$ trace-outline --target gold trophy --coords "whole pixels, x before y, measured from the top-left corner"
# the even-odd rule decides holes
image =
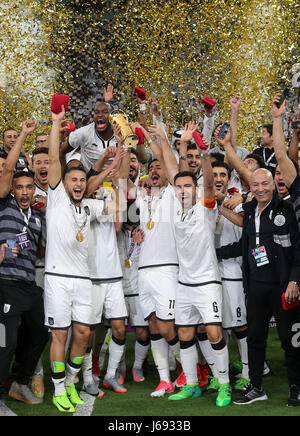
[[[123,138],[124,138],[124,145],[128,148],[132,148],[137,146],[139,142],[139,140],[138,136],[134,133],[132,131],[129,125],[127,115],[122,110],[118,109],[113,111],[112,111],[110,115],[110,122],[113,126],[114,121],[115,122],[120,126]]]

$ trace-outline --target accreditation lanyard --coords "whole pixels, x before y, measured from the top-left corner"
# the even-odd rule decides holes
[[[22,233],[16,235],[16,239],[18,244],[21,251],[30,250],[31,248],[31,243],[29,239],[28,230],[29,222],[31,218],[32,214],[31,208],[28,209],[28,215],[25,214],[21,208],[19,208],[19,210],[23,218],[25,225],[23,229]]]
[[[164,194],[165,190],[165,188],[160,194],[159,196],[149,196],[148,199],[148,207],[149,217],[151,221],[153,220],[156,210],[158,206],[158,203],[162,198]],[[153,202],[155,205],[155,207],[153,207]]]
[[[127,231],[127,235],[125,235],[125,243],[126,255],[127,259],[131,259],[133,253],[136,246],[136,242],[133,236],[133,233],[135,233],[139,231],[139,228],[137,228],[133,231]]]
[[[256,247],[253,249],[251,251],[257,266],[258,267],[260,267],[266,265],[270,263],[268,257],[267,252],[265,246],[260,245],[260,219],[261,215],[259,213],[257,207],[255,215],[255,233]]]
[[[276,165],[276,164],[271,163],[271,161],[275,155],[275,152],[272,153],[268,159],[266,159],[266,151],[267,150],[263,149],[263,158],[266,166],[274,167],[275,169]]]

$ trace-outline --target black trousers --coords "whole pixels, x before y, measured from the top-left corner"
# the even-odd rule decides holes
[[[4,384],[9,374],[10,367],[17,344],[19,321],[20,323],[21,316],[24,324],[23,349],[19,372],[16,381],[21,384],[28,384],[33,374],[39,359],[49,339],[48,330],[44,325],[44,314],[43,291],[33,283],[21,282],[11,280],[0,280],[0,396],[4,391]]]
[[[300,344],[296,339],[296,334],[300,327],[300,312],[299,307],[288,311],[283,311],[281,296],[285,290],[282,290],[278,284],[250,281],[247,303],[248,321],[248,346],[249,372],[250,382],[256,387],[262,386],[263,371],[266,352],[270,318],[274,315],[281,344],[284,351],[289,385],[296,385],[300,387]]]

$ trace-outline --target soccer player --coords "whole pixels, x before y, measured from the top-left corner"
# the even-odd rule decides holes
[[[249,383],[248,359],[247,338],[247,326],[245,297],[243,285],[243,279],[241,267],[241,259],[234,259],[223,260],[218,263],[222,282],[222,291],[223,301],[222,305],[223,315],[223,329],[228,330],[233,330],[235,335],[243,366],[242,373],[242,378],[238,380],[235,386],[235,390],[243,390]],[[221,215],[218,216],[216,231],[216,248],[241,240],[242,229]],[[216,190],[226,195],[225,200],[229,197],[228,188],[230,181],[230,169],[226,163],[216,162],[212,164]]]
[[[90,274],[93,284],[93,291],[100,302],[97,306],[102,308],[104,306],[105,319],[110,322],[112,329],[112,338],[109,345],[109,360],[106,374],[104,378],[103,384],[105,388],[109,388],[118,393],[126,393],[127,389],[118,381],[116,374],[117,370],[125,349],[125,344],[126,332],[125,321],[127,317],[127,312],[122,284],[123,277],[118,248],[116,234],[116,229],[118,222],[118,217],[108,216],[95,221],[91,226],[91,242],[89,248],[89,264]],[[119,185],[125,193],[127,189],[127,179],[129,171],[129,154],[122,147],[123,144],[121,138],[115,133],[116,136],[119,140],[119,145],[115,159],[109,168],[98,175],[90,178],[88,184],[87,195],[99,190],[106,175],[106,180],[112,180],[116,185],[116,178],[111,175],[114,170],[117,170]],[[101,194],[101,198],[108,199],[112,196],[108,189],[102,189]],[[126,209],[125,198],[125,194],[122,192],[117,192],[123,204],[122,209]]]
[[[135,358],[132,371],[134,381],[138,383],[142,382],[145,380],[143,372],[143,364],[147,356],[150,347],[149,326],[148,321],[144,319],[139,297],[138,276],[138,271],[140,252],[141,248],[134,237],[134,233],[139,229],[139,223],[135,224],[129,223],[124,223],[122,231],[118,235],[119,248],[121,263],[123,271],[123,285],[126,304],[131,327],[135,329],[136,336],[135,351]]]
[[[110,118],[111,107],[109,102],[112,97],[112,92],[108,92],[111,87],[109,89],[105,89],[104,98],[105,101],[97,103],[94,108],[93,115],[93,122],[76,130],[70,134],[67,143],[64,144],[64,150],[65,154],[72,151],[72,150],[80,148],[81,152],[81,161],[86,171],[89,172],[91,168],[108,147],[114,147],[118,144],[114,134],[113,128],[110,122]]]
[[[169,184],[163,167],[158,160],[154,159],[150,164],[148,170],[152,188],[149,195],[144,189],[139,190],[131,183],[130,195],[132,199],[136,191],[136,205],[140,210],[140,226],[144,236],[144,240],[141,246],[139,262],[139,296],[144,318],[149,324],[152,354],[160,376],[160,382],[155,391],[151,393],[151,397],[160,397],[175,390],[170,378],[169,359],[169,346],[171,346],[177,359],[180,360],[179,351],[179,340],[174,326],[175,304],[175,289],[178,277],[178,261],[175,243],[174,228],[169,216],[173,206],[174,199],[172,193],[172,188]],[[146,139],[151,142],[151,136],[143,129]]]
[[[95,324],[93,305],[93,294],[88,265],[88,246],[91,221],[99,218],[104,214],[116,213],[116,202],[83,199],[87,183],[85,170],[81,167],[75,167],[67,168],[62,178],[59,156],[60,140],[60,128],[65,112],[62,106],[62,113],[52,115],[53,124],[50,136],[49,159],[49,187],[46,217],[47,221],[47,237],[45,287],[45,314],[46,324],[52,331],[52,341],[50,355],[52,374],[52,378],[55,388],[53,403],[62,412],[74,412],[74,405],[83,403],[76,390],[74,383],[76,377],[81,368],[90,335],[90,325]],[[65,367],[65,348],[69,327],[73,325],[73,339],[67,365]]]
[[[227,346],[222,334],[222,288],[214,244],[214,235],[216,223],[216,198],[213,173],[208,153],[209,147],[200,155],[204,180],[202,196],[198,197],[197,180],[193,172],[178,172],[178,166],[171,149],[157,123],[155,127],[150,128],[151,133],[160,136],[162,147],[162,154],[161,158],[165,163],[169,180],[174,186],[176,195],[174,217],[175,237],[179,263],[179,277],[176,295],[175,320],[180,341],[180,352],[182,367],[186,377],[187,383],[180,392],[169,397],[170,400],[180,400],[188,398],[197,398],[202,394],[198,384],[197,370],[198,356],[195,341],[196,327],[201,323],[205,324],[208,338],[214,351],[216,365],[220,387],[216,403],[221,408],[231,403],[231,389],[229,381],[229,362]],[[160,155],[160,148],[153,145],[155,155]],[[191,135],[196,126],[190,128]]]

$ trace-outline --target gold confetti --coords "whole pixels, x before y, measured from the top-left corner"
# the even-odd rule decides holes
[[[2,57],[0,64],[0,128],[14,124],[18,129],[22,120],[33,115],[49,128],[51,95],[55,92],[68,93],[72,96],[81,97],[71,99],[70,105],[74,114],[78,113],[98,87],[98,96],[102,94],[102,87],[110,81],[115,85],[118,100],[132,120],[137,116],[137,105],[133,98],[134,86],[143,86],[149,96],[152,91],[156,94],[170,130],[177,128],[192,117],[199,118],[201,114],[200,102],[205,94],[217,101],[218,118],[217,122],[230,119],[230,98],[239,93],[243,100],[239,120],[239,146],[255,147],[260,126],[271,119],[270,107],[273,95],[290,84],[291,76],[291,67],[300,60],[297,33],[299,29],[300,3],[296,0],[254,0],[250,1],[224,0],[146,0],[105,0],[12,0],[8,1],[0,0],[0,42]]]

